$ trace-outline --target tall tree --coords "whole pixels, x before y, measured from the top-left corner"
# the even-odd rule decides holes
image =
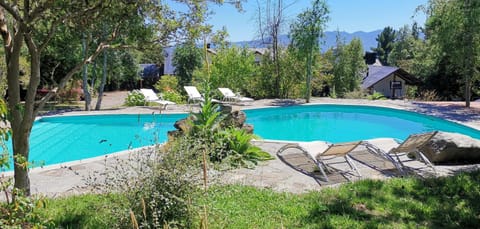
[[[391,27],[385,27],[382,32],[378,35],[376,39],[377,43],[377,47],[372,49],[374,50],[373,51],[377,52],[378,57],[382,64],[385,65],[389,65],[388,61],[388,57],[393,48],[396,36],[396,31]]]
[[[312,8],[305,10],[297,16],[297,20],[291,25],[290,30],[291,28],[290,35],[292,40],[292,44],[304,58],[306,63],[306,93],[305,98],[307,103],[310,103],[311,91],[312,67],[314,61],[315,52],[319,52],[319,39],[324,36],[323,32],[327,21],[328,21],[328,9],[325,2],[322,0],[314,0],[312,3]]]
[[[250,97],[250,90],[249,85],[258,71],[258,67],[255,63],[255,54],[246,48],[240,48],[235,46],[231,47],[225,47],[217,49],[216,55],[213,55],[211,59],[212,64],[211,67],[211,88],[228,87],[238,92],[247,93]]]
[[[193,42],[189,42],[181,45],[176,48],[174,52],[174,56],[172,61],[175,68],[174,72],[177,77],[179,82],[179,86],[178,90],[182,91],[182,87],[185,86],[191,85],[193,77],[194,70],[202,66],[202,53],[200,48],[196,47]]]
[[[342,97],[348,92],[354,91],[359,89],[361,80],[364,73],[366,69],[366,65],[363,58],[363,47],[361,42],[359,38],[355,38],[348,44],[346,45],[338,33],[337,38],[337,44],[333,51],[333,55],[329,55],[331,64],[333,65],[333,73],[332,86],[333,94]]]
[[[133,20],[139,20],[150,23],[145,26],[158,28],[158,40],[170,38],[185,21],[191,17],[187,15],[178,15],[160,2],[147,0],[131,1],[103,1],[99,0],[83,1],[70,1],[32,0],[14,1],[0,0],[0,33],[3,39],[5,60],[7,67],[7,75],[9,120],[11,125],[14,160],[14,187],[23,190],[28,196],[30,192],[30,180],[28,174],[28,166],[23,162],[29,160],[29,144],[31,130],[37,113],[56,92],[64,87],[74,74],[81,70],[82,66],[92,62],[105,48],[121,48],[125,44],[124,39],[120,39],[126,21]],[[48,46],[60,27],[66,25],[80,29],[85,25],[94,24],[103,13],[117,11],[121,17],[117,18],[109,35],[92,51],[84,58],[79,61],[61,78],[56,89],[51,91],[40,100],[36,100],[36,94],[41,78],[40,66],[42,54]],[[22,55],[26,55],[30,63],[30,72],[25,103],[21,103],[20,92],[20,60]],[[26,48],[28,54],[21,53]]]
[[[261,0],[257,0],[257,7],[258,5],[257,14],[258,18],[257,20],[260,37],[263,43],[269,45],[271,52],[271,56],[274,69],[273,79],[274,83],[275,97],[281,97],[281,83],[282,79],[280,59],[280,36],[286,20],[285,11],[296,1],[287,2],[286,5],[284,0],[263,0],[261,4]]]
[[[426,23],[426,29],[427,37],[431,40],[431,44],[438,50],[439,58],[445,66],[439,66],[439,68],[445,67],[447,71],[451,72],[453,77],[458,76],[464,79],[457,79],[462,81],[464,85],[465,106],[470,108],[472,81],[477,81],[480,56],[480,24],[480,2],[469,0],[435,0],[429,2],[429,16]]]

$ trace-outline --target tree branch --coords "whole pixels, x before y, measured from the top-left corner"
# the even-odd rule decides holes
[[[16,21],[19,22],[23,23],[23,19],[20,15],[17,9],[4,1],[5,0],[0,0],[0,6],[4,9],[10,14],[11,14]]]

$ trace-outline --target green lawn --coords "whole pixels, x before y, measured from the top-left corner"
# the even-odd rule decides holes
[[[198,225],[202,214],[201,206],[207,205],[209,228],[370,228],[449,228],[456,227],[473,228],[480,224],[480,172],[472,172],[445,178],[433,179],[397,178],[384,181],[367,180],[346,184],[336,188],[327,188],[319,192],[312,192],[305,194],[278,193],[270,190],[243,186],[220,186],[210,187],[208,194],[199,196],[193,204],[199,207],[196,221]],[[48,201],[46,214],[52,218],[56,225],[68,228],[108,228],[115,221],[110,214],[113,209],[119,210],[123,208],[118,205],[119,196],[86,195]],[[112,198],[117,200],[113,205]]]

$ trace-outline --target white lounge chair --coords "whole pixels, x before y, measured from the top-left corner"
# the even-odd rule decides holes
[[[188,103],[193,102],[204,102],[204,98],[203,97],[199,92],[195,86],[184,86],[185,91],[187,92],[188,98]]]
[[[361,144],[361,141],[344,143],[334,144],[326,142],[320,141],[314,141],[312,142],[307,142],[291,143],[287,144],[282,147],[277,151],[277,155],[281,158],[283,158],[282,153],[289,148],[293,148],[298,149],[303,152],[303,156],[304,155],[315,163],[327,183],[329,181],[325,170],[329,171],[326,162],[329,158],[338,157],[344,157],[346,161],[352,170],[356,172],[359,177],[361,177],[361,175],[357,168],[348,154]]]
[[[205,102],[205,101],[204,97],[203,97],[195,86],[184,86],[185,91],[187,92],[188,98],[188,103],[193,102]],[[215,99],[211,99],[212,102],[221,102]]]
[[[253,99],[248,97],[244,97],[236,94],[229,88],[218,88],[221,93],[222,93],[223,97],[223,101],[234,102],[252,102],[255,100]]]
[[[174,104],[176,103],[170,101],[164,100],[158,97],[156,93],[151,89],[147,89],[143,88],[139,91],[144,95],[146,103],[147,102],[152,102],[157,103],[163,105],[163,108],[166,109],[167,105]]]
[[[420,134],[413,134],[409,136],[406,140],[400,143],[396,143],[393,139],[388,142],[390,143],[385,143],[385,140],[380,139],[363,141],[362,143],[370,152],[375,153],[389,160],[396,166],[399,171],[403,173],[404,164],[400,158],[401,155],[413,154],[414,158],[424,163],[429,167],[436,173],[435,167],[425,155],[421,152],[421,148],[427,144],[439,131],[434,131]],[[392,158],[396,156],[396,159]]]

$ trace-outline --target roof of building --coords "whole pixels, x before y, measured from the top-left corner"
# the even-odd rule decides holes
[[[362,82],[362,88],[366,89],[374,85],[385,78],[394,73],[399,77],[406,81],[406,83],[411,84],[416,84],[420,83],[420,80],[415,77],[404,70],[400,68],[396,67],[388,66],[368,65],[368,71]]]
[[[140,76],[143,78],[155,78],[159,77],[160,73],[160,69],[158,65],[154,64],[140,64],[140,71],[141,69]]]

